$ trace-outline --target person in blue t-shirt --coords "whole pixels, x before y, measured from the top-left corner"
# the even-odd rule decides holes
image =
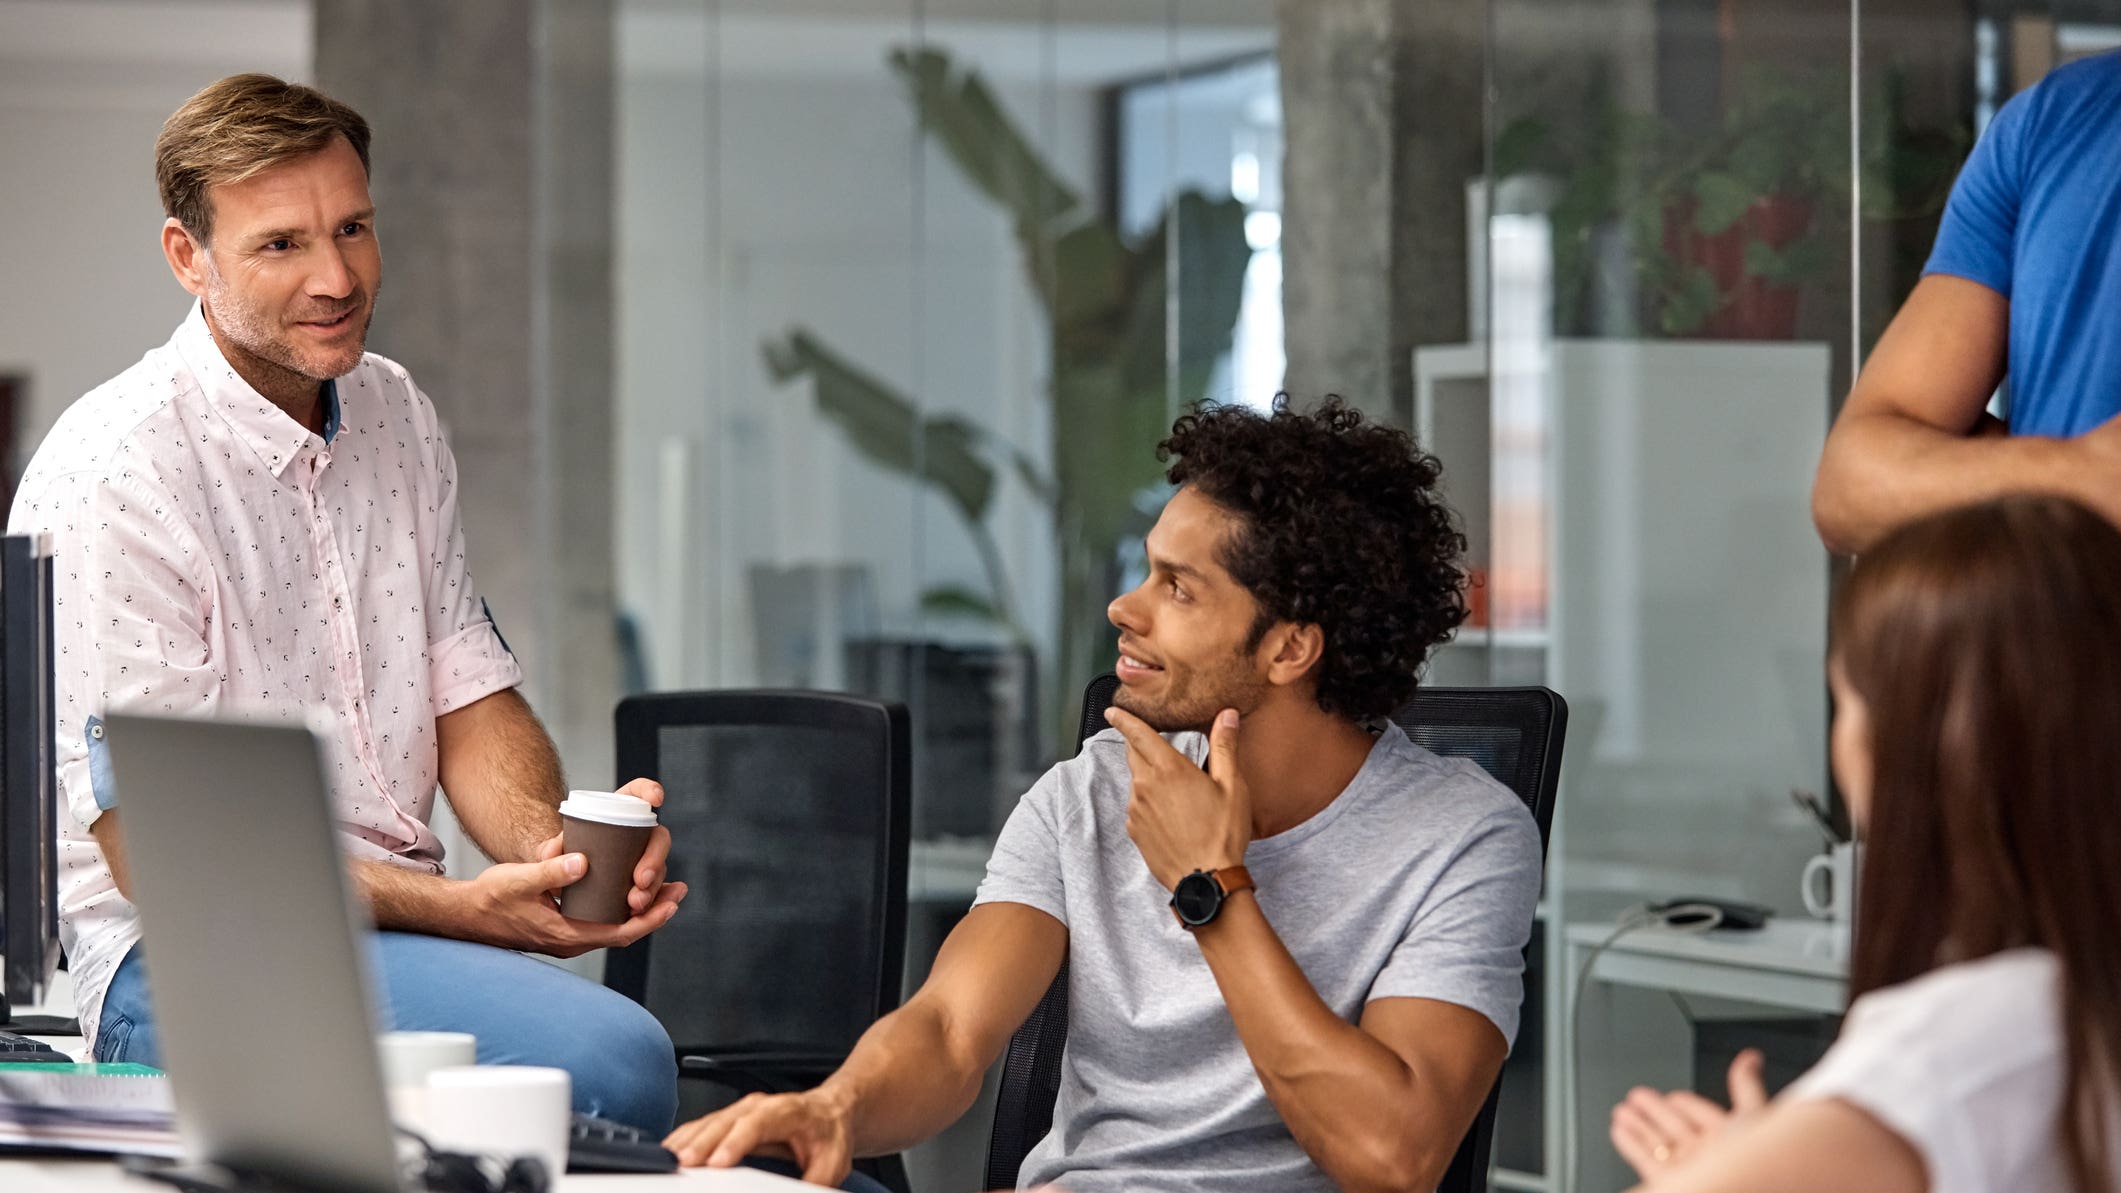
[[[2121,51],[2065,65],[2007,103],[1980,139],[1954,187],[1925,274],[1876,345],[1827,441],[1812,497],[1816,526],[1830,550],[1858,553],[1901,523],[1939,509],[2016,492],[2039,491],[2072,496],[2121,523],[2121,289]],[[2008,425],[1985,413],[1990,397],[2007,374],[2011,397]]]

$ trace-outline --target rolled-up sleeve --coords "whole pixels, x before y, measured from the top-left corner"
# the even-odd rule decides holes
[[[425,509],[433,522],[421,541],[431,544],[426,597],[430,685],[435,712],[438,716],[466,706],[492,693],[520,685],[524,673],[496,628],[485,602],[480,598],[468,566],[466,542],[459,511],[456,463],[438,422],[429,421],[433,428],[433,499]],[[422,395],[418,398],[425,419],[434,420],[433,408]]]

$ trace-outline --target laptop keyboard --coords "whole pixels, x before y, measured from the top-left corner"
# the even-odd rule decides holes
[[[582,1114],[574,1114],[570,1126],[568,1168],[569,1172],[632,1172],[665,1173],[674,1171],[679,1167],[675,1155],[661,1146],[658,1137],[630,1125]]]
[[[71,1056],[40,1041],[12,1032],[0,1031],[0,1063],[20,1063],[63,1064],[72,1062]]]

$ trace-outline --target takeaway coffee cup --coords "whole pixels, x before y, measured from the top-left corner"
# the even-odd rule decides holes
[[[632,875],[658,822],[654,806],[627,794],[573,790],[559,808],[563,821],[563,851],[583,854],[588,862],[585,876],[561,890],[560,912],[571,918],[607,924],[624,923],[632,914],[626,899],[633,886]]]

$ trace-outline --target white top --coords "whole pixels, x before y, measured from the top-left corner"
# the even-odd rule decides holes
[[[352,855],[440,873],[443,848],[428,826],[438,775],[435,717],[520,682],[522,673],[498,636],[466,569],[454,462],[431,404],[397,364],[371,353],[336,383],[336,430],[328,444],[258,394],[225,362],[197,305],[168,342],[70,407],[38,449],[17,494],[9,529],[53,535],[57,765],[67,815],[61,817],[59,911],[83,1030],[93,1042],[107,982],[140,934],[135,910],[118,892],[88,826],[119,799],[110,787],[100,735],[105,710],[166,714],[323,706],[333,713],[327,765],[344,846]]]
[[[1783,1095],[1787,1100],[1838,1098],[1866,1111],[1908,1142],[1922,1157],[1928,1169],[1930,1193],[1996,1193],[2007,1190],[2066,1190],[2071,1188],[2057,1125],[2067,1070],[2060,1018],[2058,961],[2048,950],[2023,948],[1939,969],[1921,977],[1862,997],[1851,1010],[1839,1039],[1823,1060]],[[2109,1120],[2109,1145],[2121,1156],[2121,1115]]]

